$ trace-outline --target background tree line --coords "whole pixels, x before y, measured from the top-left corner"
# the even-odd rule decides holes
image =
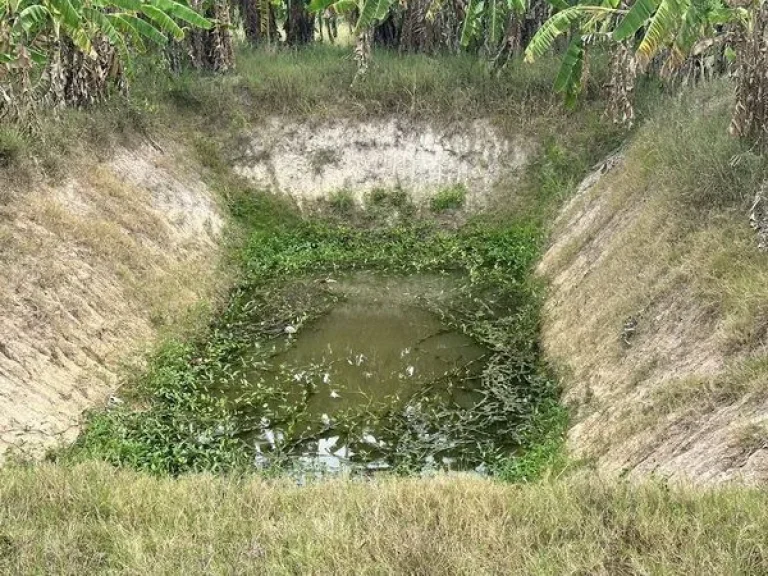
[[[617,122],[631,125],[634,119],[633,89],[639,74],[653,74],[680,84],[727,72],[736,77],[736,100],[731,131],[762,146],[768,139],[768,48],[766,41],[766,8],[763,0],[545,0],[0,0],[0,116],[33,127],[34,110],[41,107],[84,106],[105,98],[110,91],[126,92],[135,55],[153,51],[163,53],[171,71],[188,66],[222,73],[235,67],[234,36],[240,33],[249,44],[258,46],[303,45],[323,38],[334,42],[339,25],[345,21],[352,33],[359,78],[369,70],[374,45],[404,52],[430,53],[470,51],[487,61],[490,74],[502,69],[510,57],[523,54],[530,63],[552,49],[562,54],[562,64],[553,89],[575,104],[589,74],[589,53],[609,53],[610,81],[604,86],[608,113]]]

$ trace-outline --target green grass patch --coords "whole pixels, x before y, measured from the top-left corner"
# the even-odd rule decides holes
[[[195,475],[169,480],[92,463],[78,466],[4,467],[0,472],[0,572],[11,574],[308,574],[401,574],[448,575],[496,573],[519,574],[669,574],[695,576],[702,574],[761,574],[768,571],[768,493],[764,489],[727,486],[718,489],[651,483],[612,482],[586,474],[554,481],[515,485],[461,475],[431,478],[382,478],[367,482],[336,479],[297,488],[295,482]]]
[[[466,187],[460,184],[443,189],[436,193],[430,200],[430,207],[433,212],[438,213],[444,212],[450,210],[456,210],[462,208],[465,203],[467,192]]]

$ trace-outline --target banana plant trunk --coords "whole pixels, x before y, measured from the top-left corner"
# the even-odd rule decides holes
[[[273,7],[269,0],[240,0],[240,10],[243,22],[243,28],[246,39],[250,45],[255,46],[263,44],[268,44],[278,38],[276,21]]]
[[[240,9],[243,22],[243,26],[245,37],[249,44],[254,46],[258,45],[262,42],[260,8],[259,2],[265,0],[241,0],[240,5]]]
[[[730,127],[731,133],[754,142],[764,149],[768,148],[768,43],[765,36],[768,31],[768,9],[763,2],[755,2],[751,8],[751,25],[742,26],[737,33],[736,52],[737,56],[736,67],[737,86],[736,93],[736,103]]]
[[[196,29],[189,32],[187,40],[191,63],[195,68],[221,72],[235,68],[235,63],[233,41],[230,16],[230,7],[227,0],[214,0],[205,10],[201,11],[202,0],[193,0],[189,5],[202,13],[216,24],[209,30],[202,30]]]
[[[313,41],[315,28],[314,24],[315,16],[308,11],[304,0],[289,0],[288,12],[285,24],[286,42],[290,45],[300,45],[307,44]]]

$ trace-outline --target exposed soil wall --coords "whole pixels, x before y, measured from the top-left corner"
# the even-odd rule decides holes
[[[301,124],[285,119],[273,119],[254,134],[246,148],[246,153],[237,161],[236,170],[257,184],[292,196],[299,205],[341,190],[349,191],[361,200],[365,193],[375,188],[401,187],[410,193],[416,202],[424,200],[440,189],[460,184],[468,189],[467,206],[472,209],[480,208],[486,204],[496,182],[525,164],[528,153],[523,139],[513,142],[501,136],[489,121],[481,120],[466,124],[441,127],[395,119],[373,121],[362,123],[343,119],[316,124]]]
[[[106,401],[116,386],[120,363],[207,295],[212,286],[223,219],[211,191],[180,161],[181,151],[160,151],[147,145],[133,150],[118,150],[110,162],[80,165],[62,183],[37,183],[11,195],[0,207],[0,460],[10,447],[38,456],[45,448],[76,436],[82,410]]]

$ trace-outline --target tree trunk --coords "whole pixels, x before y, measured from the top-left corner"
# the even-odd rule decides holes
[[[731,134],[751,140],[764,149],[768,146],[768,47],[766,41],[766,30],[768,26],[768,9],[761,2],[751,8],[753,25],[751,31],[742,26],[738,33],[737,50],[736,75],[737,79],[736,104],[730,127]]]
[[[610,79],[606,87],[608,108],[606,112],[615,124],[619,124],[631,128],[635,120],[634,107],[634,91],[638,65],[634,55],[632,45],[622,41],[614,47],[610,67]],[[583,87],[587,82],[582,82]]]
[[[96,38],[92,43],[96,58],[86,57],[67,37],[59,43],[60,48],[50,62],[42,78],[46,84],[43,88],[46,93],[39,96],[51,106],[60,106],[83,107],[105,99],[112,84],[121,90],[125,90],[123,71],[116,53],[116,49],[104,38]]]
[[[382,23],[375,27],[374,32],[373,41],[374,45],[389,48],[397,48],[400,44],[400,31],[396,23],[394,14],[390,13]]]
[[[222,72],[235,68],[233,41],[230,20],[229,3],[225,0],[215,0],[202,14],[216,23],[211,30],[204,30],[194,29],[189,32],[187,38],[191,63],[195,68]],[[193,0],[190,4],[193,9],[200,11],[201,0]]]
[[[402,29],[400,36],[400,50],[411,52],[428,52],[431,48],[427,31],[426,13],[430,3],[426,0],[411,0],[408,4],[403,17]]]
[[[253,46],[259,45],[262,40],[262,33],[259,2],[266,0],[240,0],[240,9],[243,21],[243,26],[246,40]]]
[[[366,74],[370,65],[372,54],[371,47],[372,43],[373,31],[369,29],[364,29],[359,32],[357,36],[354,52],[354,58],[357,64],[357,71],[353,81],[353,85],[360,78]]]
[[[307,44],[313,41],[314,37],[314,15],[309,13],[306,8],[304,0],[289,0],[289,7],[285,25],[286,41],[289,45],[300,45]]]

